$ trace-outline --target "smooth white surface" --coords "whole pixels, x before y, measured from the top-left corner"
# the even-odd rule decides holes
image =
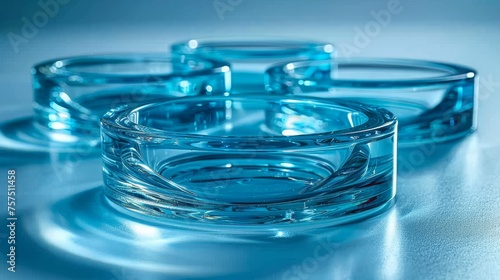
[[[286,233],[276,233],[277,238],[261,240],[236,240],[231,235],[209,238],[191,233],[152,229],[138,221],[127,222],[113,211],[101,213],[104,208],[98,188],[101,178],[100,159],[80,159],[55,153],[31,158],[4,152],[0,158],[0,175],[14,167],[18,175],[17,190],[19,226],[18,231],[18,273],[8,273],[5,261],[5,227],[0,225],[0,247],[2,251],[0,274],[2,279],[163,279],[221,277],[229,279],[344,279],[348,278],[379,279],[433,278],[496,279],[500,272],[500,130],[499,124],[500,92],[499,19],[493,15],[492,2],[480,1],[471,6],[455,7],[458,2],[400,1],[405,9],[364,46],[356,56],[422,58],[466,64],[477,69],[483,81],[479,87],[479,129],[477,133],[462,140],[440,145],[411,148],[400,151],[398,185],[398,200],[395,207],[377,218],[356,224],[329,229],[311,236],[286,238]],[[183,5],[152,2],[134,10],[125,3],[113,15],[112,5],[99,2],[91,3],[74,1],[61,8],[60,12],[26,44],[20,45],[18,54],[14,53],[5,34],[20,31],[20,16],[30,16],[37,11],[37,6],[13,11],[3,28],[0,57],[1,110],[2,120],[29,112],[31,99],[29,67],[38,61],[59,56],[115,51],[164,51],[171,42],[193,37],[248,34],[289,35],[331,41],[337,45],[353,42],[357,27],[362,28],[373,19],[370,13],[384,8],[389,1],[362,1],[349,7],[324,1],[314,5],[296,1],[243,1],[220,20],[211,1],[185,1]],[[6,190],[0,192],[0,221],[6,221]],[[172,20],[164,15],[181,14]],[[168,12],[162,16],[159,5]]]

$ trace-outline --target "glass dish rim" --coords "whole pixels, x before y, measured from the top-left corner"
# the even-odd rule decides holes
[[[445,83],[449,83],[463,80],[474,79],[477,75],[477,71],[470,67],[458,64],[427,60],[399,58],[375,58],[366,57],[364,58],[350,58],[336,59],[333,63],[328,60],[300,60],[289,62],[278,63],[271,66],[266,70],[266,76],[270,83],[276,80],[276,76],[281,77],[286,76],[287,79],[298,82],[305,79],[289,73],[286,69],[290,68],[294,69],[298,68],[331,63],[332,67],[336,68],[357,66],[364,67],[371,64],[373,68],[388,66],[391,67],[401,67],[419,69],[436,70],[444,72],[448,72],[448,74],[433,77],[423,78],[415,78],[391,80],[387,79],[372,79],[368,80],[358,79],[315,79],[307,78],[306,80],[315,81],[312,87],[325,88],[333,87],[360,88],[386,88],[409,87],[422,87]]]
[[[32,75],[40,75],[54,79],[60,78],[67,79],[75,76],[79,77],[83,77],[91,79],[121,79],[142,80],[149,77],[154,77],[163,80],[168,80],[178,78],[205,76],[217,73],[223,73],[230,72],[230,64],[224,61],[214,59],[204,58],[192,55],[166,52],[119,52],[115,53],[112,52],[108,53],[102,53],[68,56],[50,59],[37,63],[32,66]],[[138,74],[122,73],[105,73],[95,72],[73,71],[65,68],[67,65],[101,61],[101,64],[118,61],[131,62],[144,62],[157,60],[163,62],[171,63],[175,57],[182,58],[182,56],[195,60],[210,63],[212,67],[207,67],[202,69],[179,73],[174,73],[172,70],[164,73],[142,73]],[[45,68],[50,71],[41,71]],[[62,65],[56,65],[59,61]]]
[[[186,53],[183,51],[186,47],[193,51],[193,54],[200,55],[200,53],[208,53],[202,49],[209,47],[214,48],[219,48],[227,46],[235,45],[235,49],[223,51],[232,55],[228,56],[233,60],[244,59],[270,59],[287,57],[293,55],[283,52],[291,46],[294,53],[305,52],[313,52],[334,55],[337,50],[333,44],[326,41],[311,40],[299,38],[282,37],[250,36],[245,37],[218,37],[196,38],[176,42],[171,45],[171,51],[174,53]],[[249,47],[263,45],[271,46],[278,49],[272,50],[236,50],[244,46]],[[191,47],[192,42],[196,42],[196,47]],[[202,50],[198,52],[194,51],[195,49]]]
[[[131,108],[127,105],[121,106],[110,111],[101,118],[101,131],[106,130],[110,133],[130,139],[140,138],[142,142],[154,143],[153,139],[171,140],[176,138],[178,142],[194,140],[223,141],[229,140],[236,141],[255,141],[262,140],[279,141],[312,140],[319,141],[327,139],[339,139],[332,145],[344,143],[356,143],[366,141],[370,142],[376,139],[386,137],[397,133],[397,118],[392,112],[380,107],[369,106],[361,103],[351,101],[314,98],[299,96],[282,96],[259,93],[246,96],[239,95],[223,96],[203,96],[183,97],[178,99],[144,104],[135,108]],[[353,111],[360,112],[367,116],[368,120],[362,124],[350,128],[325,132],[288,136],[213,136],[190,133],[183,133],[147,127],[130,121],[129,116],[133,111],[140,111],[141,109],[181,102],[229,100],[239,99],[242,100],[252,98],[256,101],[264,99],[268,101],[278,100],[283,101],[293,101],[297,103],[305,102],[313,104],[322,104],[330,106],[337,106],[347,108]]]

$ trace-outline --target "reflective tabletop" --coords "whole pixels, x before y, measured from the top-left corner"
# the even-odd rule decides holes
[[[372,19],[371,10],[378,11],[387,6],[387,1],[362,2],[364,6],[344,8],[346,13],[358,11],[364,14],[343,25],[323,12],[314,20],[315,10],[304,9],[309,25],[292,24],[287,27],[306,37],[332,41],[339,47],[339,55],[346,57],[346,46],[353,46],[359,51],[351,54],[357,56],[401,57],[447,61],[469,65],[477,69],[481,78],[480,86],[478,132],[465,138],[441,144],[434,143],[400,149],[398,157],[397,197],[395,205],[383,214],[361,222],[293,235],[278,231],[271,235],[257,236],[242,234],[208,233],[157,226],[115,208],[103,197],[101,159],[91,154],[21,152],[3,148],[0,155],[0,173],[4,181],[0,197],[0,217],[1,279],[315,279],[406,279],[410,278],[453,279],[495,279],[500,272],[500,131],[496,115],[500,102],[500,60],[496,47],[500,43],[499,22],[480,21],[477,10],[471,9],[474,20],[470,25],[454,22],[448,14],[437,27],[425,23],[411,22],[411,18],[430,8],[424,3],[401,1],[404,8],[400,14],[393,15],[391,24],[384,28],[365,45],[356,45],[356,26],[363,28]],[[75,1],[60,7],[60,11],[26,43],[19,43],[17,54],[6,36],[9,31],[20,33],[23,22],[15,18],[3,30],[0,77],[0,117],[3,122],[31,116],[31,86],[29,66],[47,58],[96,52],[123,51],[167,51],[169,43],[184,39],[183,32],[195,37],[205,34],[217,36],[232,32],[279,34],[281,29],[269,12],[264,10],[260,16],[267,25],[255,25],[246,31],[245,27],[258,17],[258,4],[265,5],[264,1],[243,1],[221,15],[210,0],[193,10],[201,18],[190,24],[178,17],[171,25],[154,24],[146,20],[137,26],[131,23],[118,30],[101,16],[95,25],[84,26],[80,19],[66,27],[62,24],[80,11],[90,12],[88,5]],[[8,170],[16,170],[16,273],[8,272],[8,243],[7,180]],[[429,20],[437,22],[440,15],[448,11],[438,3]],[[31,16],[41,7],[33,6],[14,14]],[[336,5],[323,2],[316,7],[333,10]],[[298,14],[300,9],[296,2],[288,8]],[[141,7],[136,13],[147,15],[146,9],[157,16],[152,10]],[[96,4],[99,9],[109,9],[108,4]],[[323,17],[329,25],[316,26]],[[187,12],[186,7],[177,7],[177,13]]]

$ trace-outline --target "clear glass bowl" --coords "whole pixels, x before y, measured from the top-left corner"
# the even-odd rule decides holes
[[[112,202],[131,210],[172,221],[177,225],[184,223],[213,226],[244,226],[331,225],[349,222],[372,215],[387,207],[395,196],[395,172],[397,119],[389,111],[356,103],[300,97],[283,97],[264,94],[203,97],[191,97],[133,108],[125,106],[107,113],[101,121],[103,166],[105,193]]]
[[[273,64],[283,62],[301,60],[317,60],[332,59],[335,52],[333,45],[328,43],[305,40],[287,39],[280,39],[261,37],[254,38],[250,37],[247,38],[234,38],[194,39],[172,45],[171,49],[173,53],[191,54],[205,58],[226,61],[231,64],[232,80],[232,92],[260,91],[264,90],[264,74],[266,69]]]
[[[28,127],[18,141],[49,148],[70,148],[83,145],[98,147],[99,141],[99,121],[103,114],[115,107],[125,104],[134,106],[160,99],[176,98],[186,96],[227,94],[230,89],[230,77],[229,66],[222,62],[203,59],[186,55],[157,53],[131,53],[127,54],[112,54],[81,56],[51,60],[35,65],[32,70],[34,94],[34,126]]]
[[[266,71],[266,79],[267,89],[270,93],[279,95],[288,94],[352,100],[375,106],[382,106],[397,115],[399,122],[399,144],[412,144],[430,142],[440,142],[454,139],[467,135],[475,130],[477,110],[476,93],[477,75],[475,70],[464,66],[444,63],[402,59],[352,59],[350,60],[339,60],[332,66],[330,61],[301,61],[276,65]]]

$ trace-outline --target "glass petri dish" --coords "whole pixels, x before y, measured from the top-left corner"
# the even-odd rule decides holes
[[[300,97],[285,97],[262,94],[228,96],[192,97],[160,103],[153,103],[134,108],[126,106],[108,112],[101,121],[103,167],[105,195],[114,204],[160,221],[172,221],[175,225],[200,226],[217,230],[222,226],[229,228],[245,226],[246,231],[266,227],[284,227],[296,225],[309,227],[341,224],[370,216],[380,212],[392,203],[396,191],[395,172],[397,119],[389,111],[356,103]]]
[[[32,69],[34,97],[33,103],[34,117],[16,122],[16,125],[4,126],[10,129],[3,132],[4,138],[10,138],[10,148],[22,150],[56,151],[91,150],[100,146],[99,123],[103,114],[115,107],[125,104],[135,106],[156,100],[177,98],[186,96],[227,94],[230,89],[229,66],[222,62],[197,58],[187,55],[156,53],[131,53],[127,54],[108,54],[83,56],[55,59],[37,64]]]
[[[377,106],[382,106],[397,115],[399,122],[398,141],[400,145],[411,145],[432,142],[442,142],[462,137],[476,130],[477,106],[476,94],[477,72],[469,67],[452,64],[426,61],[403,59],[389,59],[365,58],[361,59],[339,60],[332,68],[331,61],[300,61],[275,65],[266,71],[266,89],[272,94],[288,94],[313,96],[325,98],[347,99]]]
[[[287,39],[281,39],[261,37],[249,37],[247,38],[232,38],[194,39],[174,44],[171,48],[171,52],[183,54],[192,54],[204,58],[225,61],[231,64],[232,80],[232,92],[262,91],[264,88],[264,74],[266,69],[274,63],[302,60],[317,60],[332,59],[335,53],[335,49],[332,44],[324,42],[319,42],[307,40]]]

